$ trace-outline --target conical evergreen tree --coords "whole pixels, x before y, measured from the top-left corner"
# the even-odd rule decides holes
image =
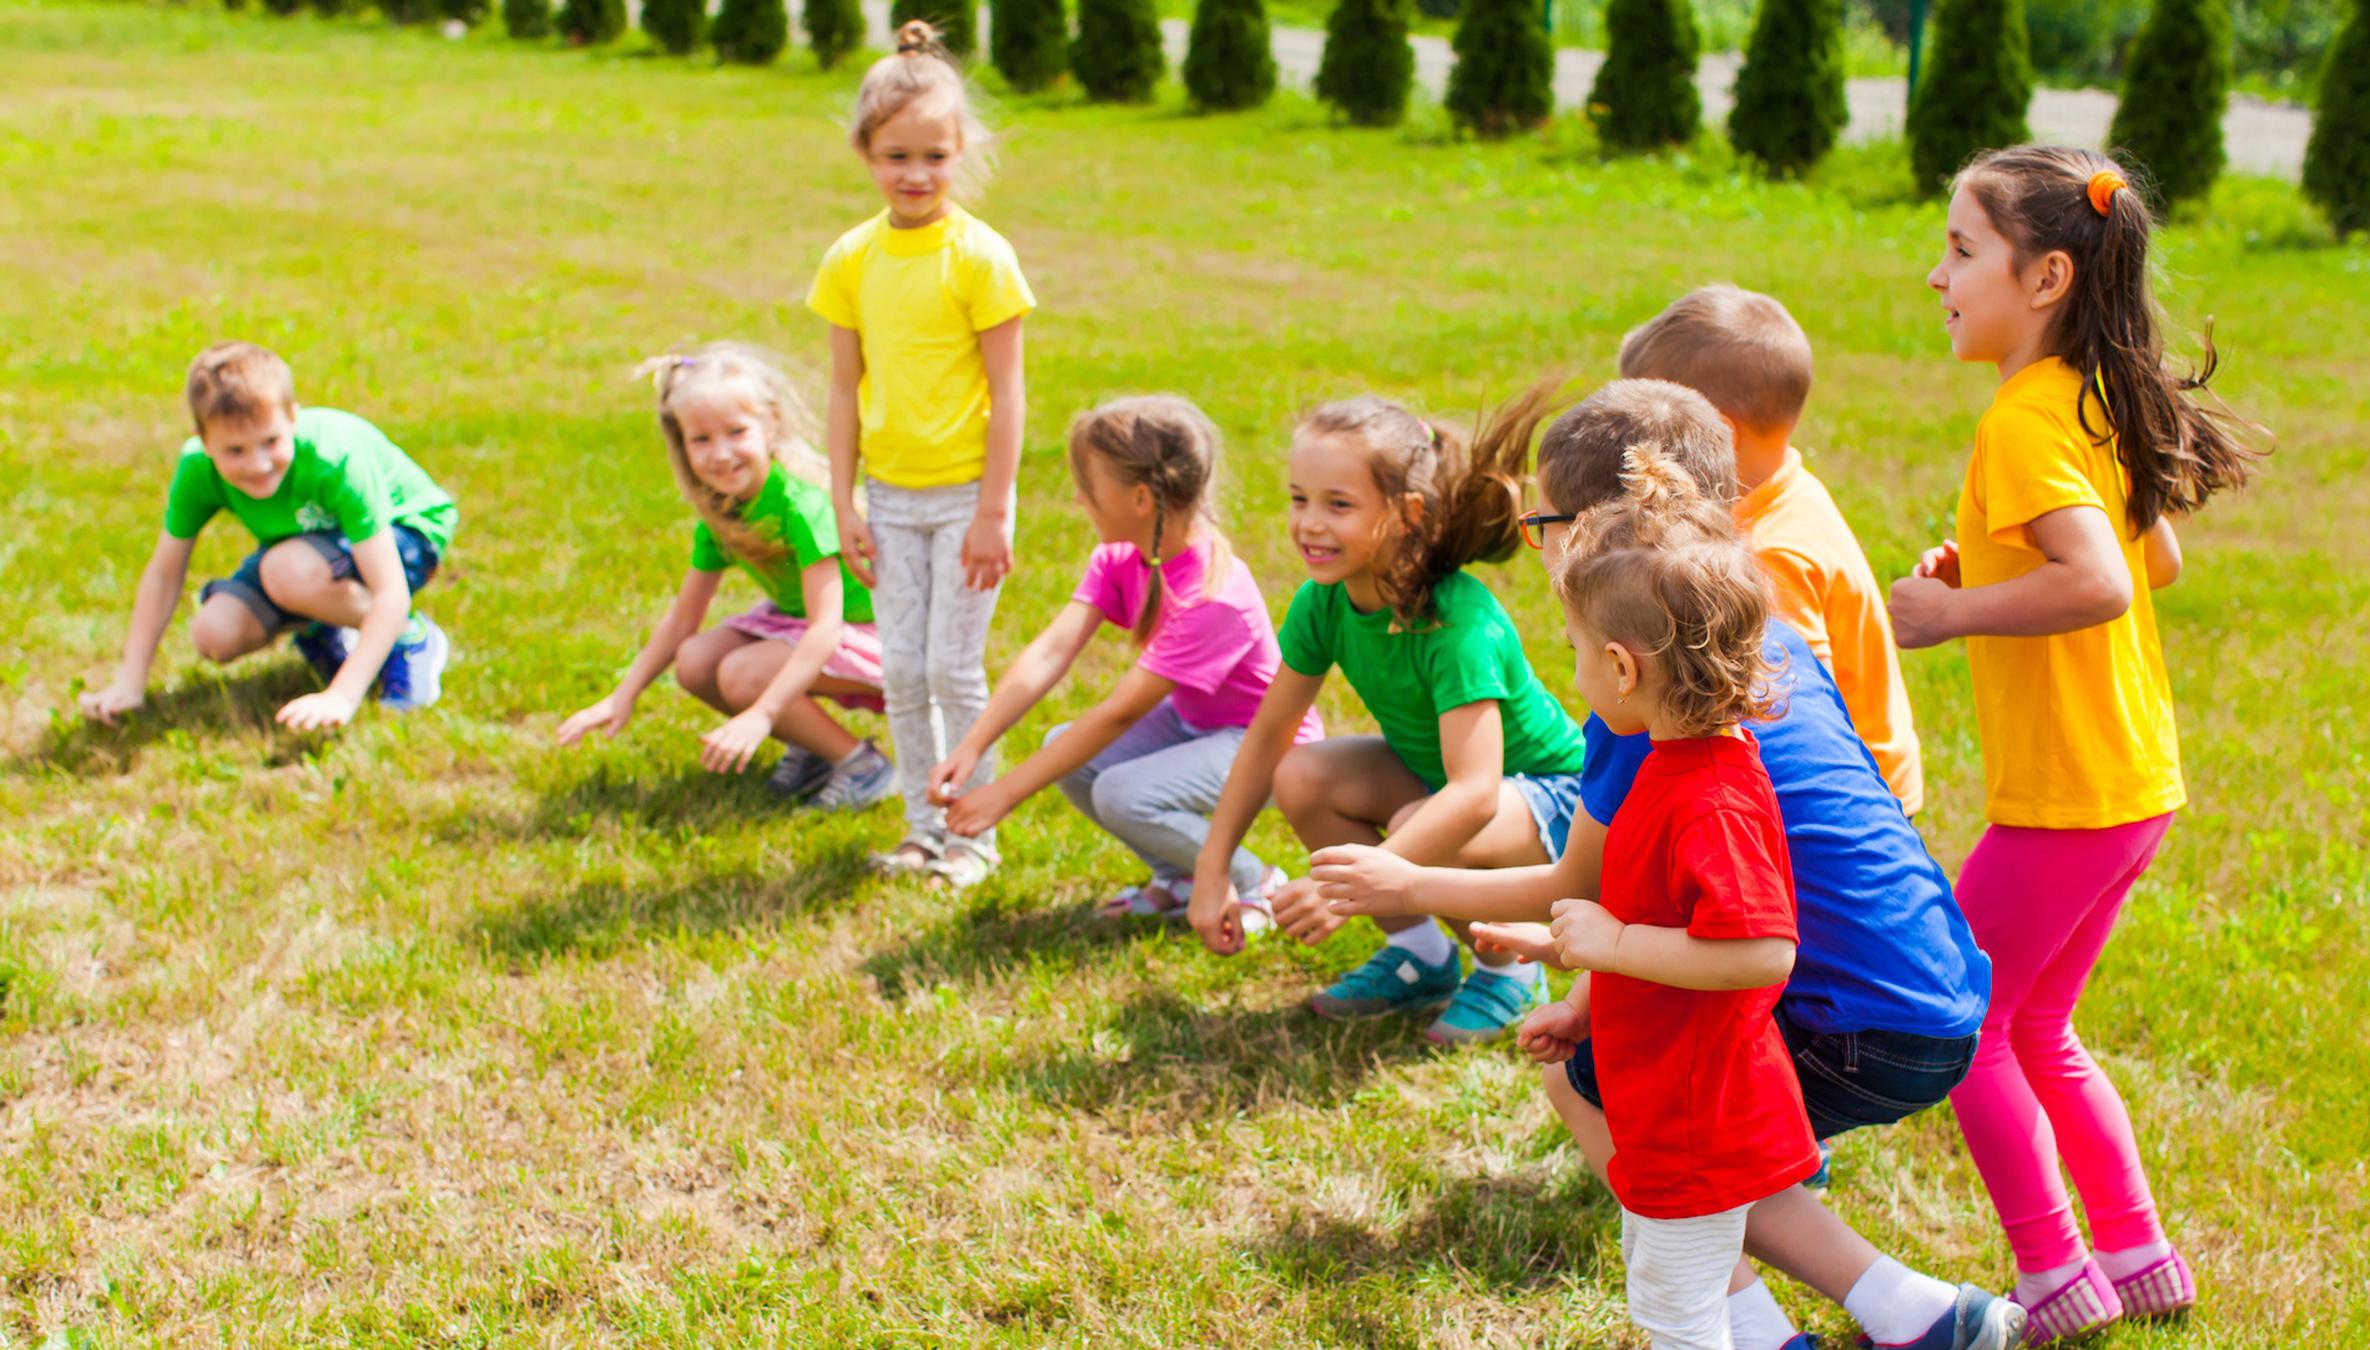
[[[2108,145],[2140,170],[2153,207],[2161,211],[2175,203],[2203,196],[2226,163],[2222,123],[2232,71],[2233,24],[2227,0],[2158,0],[2131,48],[2122,97],[2110,127]]]
[[[711,26],[711,38],[721,60],[756,65],[769,64],[778,58],[789,42],[789,20],[784,0],[723,0]]]
[[[1841,0],[1762,0],[1744,63],[1735,82],[1735,103],[1728,121],[1729,140],[1739,152],[1756,159],[1775,174],[1794,175],[1810,169],[1832,149],[1847,123],[1843,34],[1844,18]]]
[[[2340,236],[2370,229],[2370,0],[2356,0],[2355,11],[2330,48],[2322,77],[2316,114],[2305,160],[2303,180],[2306,193],[2321,205]]]
[[[639,25],[663,50],[672,55],[686,55],[699,44],[707,24],[705,0],[642,0]]]
[[[554,27],[553,11],[550,0],[503,0],[502,12],[506,33],[514,39],[535,40],[550,37]]]
[[[575,45],[598,45],[613,41],[623,34],[626,26],[625,0],[564,0],[556,16],[556,25],[561,35]]]
[[[1609,0],[1605,17],[1608,50],[1590,92],[1588,112],[1603,143],[1617,150],[1641,150],[1690,142],[1701,125],[1701,101],[1695,80],[1700,57],[1700,40],[1689,0]]]
[[[1068,17],[1062,0],[996,0],[992,7],[990,43],[993,63],[1016,92],[1034,92],[1054,84],[1067,70]]]
[[[865,24],[859,0],[802,0],[801,15],[811,48],[824,69],[833,68],[848,55],[862,46],[865,38]]]
[[[1538,0],[1465,0],[1451,43],[1457,59],[1450,75],[1444,103],[1458,125],[1484,137],[1497,137],[1540,126],[1553,111],[1553,53]]]
[[[290,16],[302,11],[306,5],[306,0],[263,0],[263,8],[270,13],[281,16]]]
[[[1404,119],[1413,79],[1414,55],[1408,37],[1407,0],[1338,0],[1328,18],[1325,44],[1313,86],[1318,97],[1338,110],[1351,123],[1363,126],[1392,126]]]
[[[890,23],[892,33],[914,19],[923,19],[939,30],[941,45],[953,56],[967,59],[975,53],[978,45],[976,0],[893,0]]]
[[[1190,97],[1198,108],[1215,111],[1235,110],[1259,106],[1273,94],[1277,76],[1264,0],[1198,0],[1190,33],[1188,50],[1181,72]]]
[[[1091,100],[1119,102],[1149,102],[1166,67],[1153,0],[1080,0],[1077,33],[1070,46],[1070,69]]]
[[[1939,192],[1970,159],[1985,150],[2021,144],[2031,139],[2026,116],[2034,81],[2022,0],[1937,0],[1925,71],[1909,107],[1906,125],[1916,183],[1922,192]]]

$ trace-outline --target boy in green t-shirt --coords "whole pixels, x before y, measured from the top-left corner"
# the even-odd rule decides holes
[[[123,656],[113,683],[80,697],[83,713],[105,724],[142,706],[156,649],[180,599],[197,534],[217,512],[228,510],[250,529],[260,545],[231,576],[206,583],[191,633],[200,655],[224,663],[270,646],[283,631],[296,630],[295,644],[328,687],[285,704],[276,719],[299,731],[344,724],[377,678],[384,706],[405,712],[436,702],[450,644],[441,630],[412,609],[412,595],[433,575],[452,538],[458,514],[454,500],[374,426],[351,413],[297,407],[290,370],[280,357],[252,343],[228,342],[211,347],[192,363],[185,392],[199,433],[184,444],[170,490],[163,529],[141,578]]]

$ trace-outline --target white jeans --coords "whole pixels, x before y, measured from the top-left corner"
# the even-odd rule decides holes
[[[1651,1219],[1623,1208],[1621,1237],[1630,1317],[1648,1332],[1653,1350],[1734,1350],[1726,1302],[1729,1281],[1740,1256],[1750,1203],[1713,1214],[1679,1219]]]
[[[868,479],[867,517],[876,545],[875,617],[883,654],[884,698],[909,833],[935,837],[943,830],[943,812],[928,800],[928,776],[984,711],[990,692],[983,659],[1000,587],[983,592],[968,588],[962,564],[963,540],[978,511],[981,490],[979,482],[909,490]],[[984,756],[965,789],[988,783],[994,776],[992,755]],[[992,848],[993,830],[980,837]]]

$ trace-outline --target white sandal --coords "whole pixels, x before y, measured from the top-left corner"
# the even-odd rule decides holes
[[[1176,920],[1186,917],[1192,885],[1190,880],[1166,882],[1155,879],[1144,884],[1127,887],[1106,900],[1094,913],[1099,920],[1145,919]]]
[[[944,845],[927,835],[916,833],[908,835],[891,850],[870,855],[867,865],[875,874],[891,878],[917,875],[934,870],[944,854]]]
[[[937,858],[927,865],[927,871],[936,879],[956,889],[967,889],[988,877],[1000,863],[1000,856],[993,846],[974,839],[952,835],[942,846]]]

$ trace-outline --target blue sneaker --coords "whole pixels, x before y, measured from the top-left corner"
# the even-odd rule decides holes
[[[315,621],[298,630],[291,641],[293,646],[325,686],[331,682],[350,655],[353,630],[329,625]]]
[[[1821,1350],[1822,1342],[1817,1336],[1806,1333],[1800,1333],[1784,1343],[1780,1350]]]
[[[1875,1350],[2009,1350],[2022,1344],[2027,1322],[2026,1310],[2007,1298],[1993,1295],[1971,1284],[1961,1284],[1953,1308],[1941,1316],[1921,1337],[1912,1341],[1881,1346],[1863,1334],[1858,1345]]]
[[[409,712],[432,706],[441,696],[441,677],[450,659],[450,641],[444,632],[425,616],[414,616],[411,630],[397,643],[380,672],[380,701],[392,712]]]
[[[850,811],[863,809],[895,793],[895,765],[868,740],[860,745],[854,758],[845,766],[828,768],[828,777],[806,804],[814,809],[829,811]]]
[[[1529,978],[1505,974],[1477,964],[1442,1014],[1425,1032],[1427,1040],[1440,1045],[1466,1044],[1494,1039],[1546,1000],[1546,983],[1542,972],[1534,967]]]
[[[1454,953],[1441,965],[1429,965],[1387,944],[1368,961],[1311,998],[1308,1006],[1319,1016],[1330,1018],[1364,1018],[1434,1009],[1449,1001],[1459,990],[1460,967]]]

